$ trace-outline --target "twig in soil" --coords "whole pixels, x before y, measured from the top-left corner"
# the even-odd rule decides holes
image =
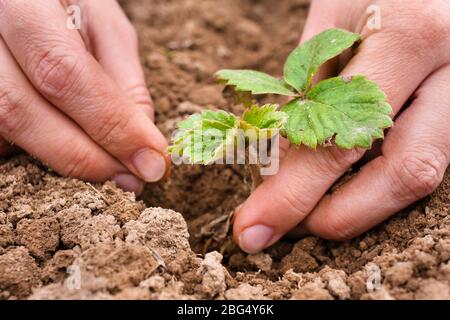
[[[227,236],[231,228],[231,222],[234,211],[229,214],[223,215],[211,221],[202,227],[200,231],[200,237],[212,237],[209,239],[213,239],[218,242],[224,240]],[[221,224],[225,223],[224,227],[220,228]],[[218,229],[222,229],[218,233]]]
[[[229,233],[231,229],[231,222],[234,212],[229,213],[231,214],[224,215],[217,218],[211,221],[206,225],[201,228],[200,235],[202,237],[209,237],[205,242],[203,248],[203,252],[206,253],[213,242],[213,241],[218,242],[224,242],[220,248],[219,251],[223,254],[228,247],[229,247],[232,242],[230,236],[229,238]],[[220,232],[215,231],[214,229],[217,229],[224,221],[225,224]]]
[[[225,230],[225,234],[228,234],[231,228],[231,222],[233,218],[234,214],[234,211],[232,211],[228,216],[226,221]]]
[[[127,202],[127,200],[123,199],[122,200],[113,204],[110,204],[110,208],[114,208],[123,204]]]
[[[91,183],[87,182],[86,184],[95,192],[102,198],[107,205],[111,205],[111,204],[108,200],[98,189],[94,187]]]
[[[212,238],[208,238],[205,242],[204,246],[203,247],[203,251],[202,249],[203,254],[207,253],[209,248],[211,245],[213,239]]]
[[[155,270],[160,267],[164,268],[162,269],[167,269],[166,265],[163,259],[160,255],[155,249],[151,248],[150,249],[151,253],[153,257],[156,261],[158,264]],[[152,273],[154,271],[153,269]]]
[[[261,168],[258,162],[256,163],[251,163],[251,154],[249,154],[253,151],[248,147],[245,151],[245,167],[248,171],[250,174],[252,186],[251,184],[251,192],[253,192],[258,186],[262,184],[263,180],[261,174]]]
[[[224,254],[227,250],[229,248],[233,245],[233,242],[231,238],[228,238],[220,248],[219,251],[223,256]]]
[[[211,221],[207,224],[201,228],[200,232],[200,236],[204,236],[205,237],[210,236],[215,233],[215,230],[214,229],[223,222],[227,220],[228,220],[228,215],[223,215]]]
[[[288,273],[292,275],[299,280],[297,282],[297,287],[300,289],[303,284],[303,279],[299,274],[295,272],[291,269],[287,271],[286,274]]]

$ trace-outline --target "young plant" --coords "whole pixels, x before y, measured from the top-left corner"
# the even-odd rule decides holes
[[[313,77],[324,63],[360,42],[360,35],[338,29],[329,29],[319,34],[294,50],[287,59],[284,66],[284,78],[280,80],[264,73],[251,70],[221,70],[216,73],[219,81],[233,88],[239,98],[246,97],[248,93],[252,95],[270,94],[287,96],[293,98],[280,108],[274,104],[259,106],[253,103],[248,105],[241,117],[225,111],[204,111],[200,114],[193,115],[178,124],[178,130],[169,149],[170,154],[186,158],[189,163],[199,163],[207,165],[224,156],[228,146],[236,142],[236,131],[252,129],[258,133],[253,139],[269,139],[278,134],[284,136],[294,145],[305,145],[314,149],[319,145],[324,146],[328,145],[333,141],[339,147],[345,149],[358,148],[370,148],[374,140],[385,137],[383,130],[393,125],[390,117],[391,107],[386,101],[386,96],[375,83],[360,74],[349,77],[335,77],[321,81],[313,86],[312,81]]]

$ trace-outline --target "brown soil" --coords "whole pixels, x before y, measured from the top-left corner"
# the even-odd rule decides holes
[[[181,166],[173,168],[171,177],[162,183],[148,186],[140,202],[131,194],[120,191],[112,184],[92,185],[72,179],[61,178],[41,164],[25,156],[18,156],[0,164],[0,299],[28,298],[33,299],[173,299],[418,299],[433,298],[450,299],[450,169],[438,190],[430,197],[396,215],[392,219],[352,241],[341,243],[331,242],[309,237],[294,243],[282,241],[258,255],[248,256],[223,236],[226,232],[226,215],[246,198],[248,190],[245,170],[236,166]],[[129,0],[121,2],[140,33],[142,47],[141,55],[150,89],[155,101],[158,127],[169,137],[176,121],[203,108],[230,108],[219,87],[211,75],[219,68],[253,68],[275,74],[280,72],[283,60],[297,42],[306,16],[308,1],[248,0],[219,1],[211,0]]]

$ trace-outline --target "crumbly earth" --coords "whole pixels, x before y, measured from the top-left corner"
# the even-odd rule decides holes
[[[393,218],[352,241],[338,243],[307,237],[295,243],[282,241],[260,254],[248,256],[239,250],[227,237],[227,216],[248,194],[245,171],[236,166],[178,166],[173,168],[171,177],[161,183],[149,186],[139,201],[133,194],[123,192],[110,183],[92,185],[74,179],[62,178],[38,162],[25,155],[0,161],[0,299],[450,299],[450,169],[438,190],[431,196],[399,213]],[[222,108],[238,112],[240,107],[230,107],[211,75],[219,68],[253,68],[279,75],[284,58],[296,44],[306,16],[308,1],[300,0],[242,0],[226,1],[204,0],[129,0],[121,2],[138,30],[142,42],[141,56],[149,86],[155,101],[158,127],[169,137],[176,121],[203,108]]]

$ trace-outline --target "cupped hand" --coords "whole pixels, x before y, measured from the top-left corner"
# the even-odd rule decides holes
[[[153,123],[152,101],[146,87],[143,72],[139,63],[137,39],[135,31],[115,0],[32,0],[0,0],[0,153],[6,154],[13,143],[47,164],[62,175],[93,181],[115,180],[119,186],[127,190],[139,192],[144,182],[154,182],[163,177],[168,166],[168,159],[165,155],[166,140]],[[68,15],[65,8],[74,4],[80,9],[81,29],[67,28]]]
[[[327,239],[338,240],[350,239],[369,229],[410,204],[430,194],[440,184],[450,159],[450,3],[445,0],[425,1],[415,0],[370,0],[313,0],[308,20],[302,38],[302,42],[328,28],[338,27],[363,34],[363,42],[353,57],[341,57],[328,64],[318,75],[323,78],[339,74],[346,76],[361,74],[376,82],[386,94],[393,109],[394,125],[387,133],[377,155],[371,152],[372,159],[353,177],[336,191],[330,194],[325,193],[353,164],[367,154],[364,150],[341,151],[335,147],[322,147],[314,151],[303,147],[289,147],[283,159],[278,173],[267,178],[264,182],[235,213],[234,236],[241,248],[249,253],[255,253],[271,245],[290,231],[294,234],[313,234]],[[380,29],[372,29],[367,21],[379,18],[369,15],[380,13]]]

